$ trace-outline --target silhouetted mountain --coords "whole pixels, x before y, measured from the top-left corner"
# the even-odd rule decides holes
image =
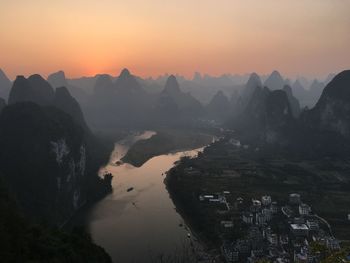
[[[258,74],[254,73],[252,73],[249,78],[242,93],[242,98],[249,101],[252,95],[255,91],[257,87],[263,87],[262,82]]]
[[[149,120],[154,98],[141,87],[136,77],[131,74],[127,69],[123,69],[115,82],[111,84],[111,78],[107,75],[102,75],[98,76],[94,89],[94,92],[89,101],[86,110],[89,121],[95,128],[106,128],[129,127],[127,128],[144,126]]]
[[[296,80],[293,84],[292,86],[292,90],[295,97],[298,98],[299,101],[303,101],[306,97],[307,96],[307,92],[306,90],[299,81],[300,80]]]
[[[6,102],[5,99],[1,98],[0,99],[0,115],[2,111],[6,106]]]
[[[93,155],[95,150],[91,145],[84,129],[69,115],[53,107],[42,107],[31,102],[15,103],[4,108],[0,116],[0,169],[6,183],[15,194],[18,201],[25,214],[37,220],[44,220],[52,224],[62,224],[79,208],[88,201],[109,190],[108,185],[97,176],[98,166],[95,159],[101,157]]]
[[[258,87],[255,90],[248,105],[242,114],[239,115],[236,119],[231,122],[231,126],[240,134],[241,138],[248,143],[261,144],[285,145],[289,144],[287,135],[290,129],[293,125],[294,120],[286,92],[282,90],[271,91],[267,88]]]
[[[203,108],[199,101],[198,101],[190,95],[192,94],[182,92],[179,87],[179,85],[175,76],[171,75],[167,80],[165,87],[161,94],[161,96],[168,96],[172,98],[177,105],[180,111],[189,115],[190,116],[198,116],[202,114],[203,114]]]
[[[121,94],[124,93],[137,93],[144,92],[144,91],[141,86],[133,75],[131,75],[128,69],[123,69],[120,74],[118,78],[115,83],[116,89],[117,92]]]
[[[315,107],[308,111],[304,112],[303,117],[303,121],[305,125],[315,130],[331,132],[342,136],[346,139],[350,139],[350,69],[337,74],[324,89],[320,98]]]
[[[240,96],[236,98],[236,102],[234,105],[232,99],[231,101],[233,109],[233,112],[237,112],[235,113],[238,114],[244,111],[249,103],[253,95],[257,88],[261,88],[263,87],[262,82],[258,74],[254,73],[252,73],[249,78],[242,91]]]
[[[286,92],[288,99],[292,112],[294,118],[298,118],[300,114],[301,110],[300,108],[300,104],[298,100],[294,96],[291,87],[287,85],[285,85],[283,89]]]
[[[207,116],[211,119],[222,121],[224,121],[229,117],[231,108],[231,105],[228,99],[224,94],[222,91],[218,91],[207,106],[206,107]]]
[[[316,78],[312,83],[308,91],[305,100],[304,98],[305,103],[304,104],[309,107],[313,107],[316,103],[320,97],[325,86],[324,83],[319,82]]]
[[[0,211],[2,211],[0,218],[0,246],[1,244],[0,257],[2,262],[81,262],[95,262],[108,263],[112,261],[104,249],[92,243],[90,235],[81,229],[75,229],[70,232],[37,224],[33,224],[31,221],[24,217],[14,197],[5,187],[2,178],[0,174]],[[43,199],[42,203],[46,202]]]
[[[64,87],[68,87],[69,85],[66,79],[65,74],[63,71],[59,71],[54,73],[53,73],[48,76],[47,80],[53,88]]]
[[[6,101],[9,95],[10,89],[12,84],[11,82],[4,72],[0,69],[0,97],[4,98]]]
[[[93,93],[94,91],[94,96],[108,96],[113,93],[114,85],[110,76],[111,75],[105,74],[101,74],[103,75],[98,75],[96,82],[94,86]]]
[[[29,101],[34,102],[40,105],[48,105],[52,102],[54,95],[54,91],[48,82],[39,75],[35,74],[36,75],[32,75],[27,79],[22,76],[18,76],[15,81],[10,92],[9,99],[9,104],[13,104],[18,102]]]
[[[87,102],[88,98],[88,94],[87,93],[84,89],[73,86],[69,84],[66,78],[64,71],[59,71],[49,75],[47,80],[51,85],[53,88],[66,87],[70,93],[79,103],[81,105],[85,106]]]
[[[165,87],[163,91],[165,93],[171,96],[179,96],[179,95],[181,92],[179,85],[175,76],[174,75],[170,75],[172,76],[169,76],[166,82]]]
[[[264,83],[264,86],[268,87],[270,90],[274,90],[283,89],[283,88],[285,84],[284,80],[278,71],[274,70]]]
[[[55,95],[53,101],[53,105],[64,112],[68,114],[73,118],[75,122],[79,124],[85,131],[89,131],[89,129],[85,121],[84,116],[81,109],[79,104],[70,94],[66,87],[60,87],[55,89]]]

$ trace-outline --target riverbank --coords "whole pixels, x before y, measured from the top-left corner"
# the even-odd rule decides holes
[[[139,168],[126,163],[119,164],[119,160],[124,156],[131,146],[139,140],[146,140],[155,134],[154,130],[141,133],[134,133],[119,141],[115,145],[108,164],[100,170],[100,176],[109,171],[115,177],[112,182],[113,192],[90,207],[86,207],[77,219],[91,235],[94,242],[105,249],[114,262],[140,262],[145,263],[164,262],[165,257],[170,260],[165,262],[176,262],[179,257],[187,259],[187,255],[193,248],[188,237],[189,230],[180,215],[176,211],[163,182],[165,174],[181,156],[193,156],[197,154],[197,150],[163,154],[150,159]],[[158,257],[164,259],[161,261],[157,261]]]
[[[346,240],[349,233],[349,222],[347,218],[349,203],[349,194],[348,190],[349,180],[348,173],[350,165],[348,160],[333,160],[329,159],[315,160],[293,160],[286,158],[281,155],[269,154],[258,149],[251,149],[247,146],[241,146],[237,140],[223,139],[205,148],[202,154],[195,158],[182,158],[180,162],[168,172],[166,181],[168,190],[178,210],[191,226],[207,244],[217,250],[221,245],[234,243],[238,240],[243,240],[247,233],[247,226],[242,223],[242,212],[248,211],[252,200],[259,200],[263,196],[269,196],[280,205],[285,205],[289,193],[299,193],[303,201],[311,207],[312,215],[316,213],[326,219],[332,227],[332,233],[341,240]],[[223,196],[230,205],[226,210],[220,200]],[[277,222],[273,226],[282,225],[283,219],[276,217]],[[322,220],[318,220],[321,228],[328,229]],[[206,196],[212,196],[213,201],[207,201],[202,198]],[[272,230],[279,232],[284,233],[280,228]],[[224,225],[229,221],[230,228]]]
[[[146,162],[153,157],[160,155],[178,151],[185,151],[191,149],[198,148],[207,145],[212,142],[213,136],[211,135],[193,131],[177,130],[162,130],[158,132],[149,139],[141,140],[132,145],[125,156],[122,159],[123,162],[131,164],[136,167],[140,167]]]

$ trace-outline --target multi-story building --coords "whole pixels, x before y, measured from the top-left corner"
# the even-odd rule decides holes
[[[294,236],[307,237],[309,233],[309,231],[308,227],[304,224],[290,224],[290,228],[292,233]]]
[[[272,214],[276,214],[278,211],[278,206],[277,201],[276,203],[275,201],[271,203],[270,209],[272,213]]]
[[[307,225],[310,231],[318,231],[319,229],[319,224],[316,220],[312,220],[310,219],[306,221],[306,225]]]
[[[293,193],[289,195],[289,203],[292,205],[297,205],[301,203],[301,198],[300,194],[294,193]]]
[[[251,213],[245,212],[244,214],[243,212],[242,218],[243,222],[247,224],[253,224],[253,214]]]
[[[272,200],[271,197],[272,196],[264,195],[266,196],[262,196],[261,201],[262,205],[264,206],[268,206],[270,205]]]
[[[299,213],[301,216],[305,216],[309,215],[311,211],[311,207],[308,205],[304,203],[303,203],[299,205]]]

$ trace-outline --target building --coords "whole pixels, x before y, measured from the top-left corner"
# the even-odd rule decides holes
[[[268,206],[270,205],[272,200],[271,201],[271,196],[265,195],[266,196],[262,196],[261,201],[262,205],[264,206]]]
[[[243,214],[242,219],[244,223],[249,224],[253,224],[253,214],[251,213],[246,213],[248,212],[244,213]]]
[[[252,202],[251,211],[254,212],[258,212],[261,208],[261,202],[258,200],[253,199]]]
[[[278,208],[277,201],[276,203],[275,201],[271,203],[270,209],[273,214],[276,214],[278,212]]]
[[[238,252],[242,254],[246,254],[250,253],[250,242],[248,240],[244,240],[240,239],[241,240],[237,240],[236,245],[235,247]]]
[[[278,244],[278,238],[277,234],[272,233],[268,235],[267,238],[268,242],[272,245],[277,246]]]
[[[262,225],[266,224],[268,220],[266,219],[268,219],[267,216],[262,213],[257,213],[256,216],[256,222],[255,220],[256,225],[262,226]]]
[[[299,205],[301,202],[301,198],[300,194],[294,193],[293,193],[289,195],[289,203],[292,205]]]
[[[281,235],[279,239],[280,240],[280,244],[283,245],[288,245],[289,241],[289,239],[287,235]]]
[[[318,231],[319,229],[319,225],[317,221],[315,220],[310,220],[312,219],[306,221],[306,225],[307,225],[310,231]]]
[[[238,262],[239,260],[239,251],[231,244],[224,244],[222,247],[222,254],[224,255],[225,259],[225,261],[229,263]]]
[[[234,225],[232,221],[221,221],[220,223],[223,228],[225,229],[229,228],[233,228]]]
[[[271,220],[272,218],[272,213],[270,209],[266,208],[265,208],[262,210],[262,214],[265,215],[266,219],[267,222]]]
[[[307,225],[303,224],[290,224],[290,229],[293,235],[299,237],[307,237],[309,233],[309,229],[308,229]]]
[[[214,198],[214,195],[200,195],[199,198],[200,201],[209,201],[209,200]]]
[[[340,245],[338,240],[334,238],[327,238],[326,243],[327,248],[331,250],[338,250],[340,249]]]
[[[300,204],[299,207],[299,213],[300,215],[305,216],[309,215],[311,211],[311,207],[308,205],[304,203],[302,204]]]

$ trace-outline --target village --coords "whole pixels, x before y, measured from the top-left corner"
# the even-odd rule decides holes
[[[260,262],[265,259],[268,262],[287,263],[292,262],[320,262],[326,257],[327,253],[340,250],[340,245],[338,240],[333,236],[331,227],[325,219],[312,212],[312,207],[302,201],[301,195],[297,193],[292,193],[286,196],[286,202],[283,204],[279,204],[268,195],[261,196],[259,199],[245,200],[241,197],[237,197],[234,203],[230,204],[227,200],[230,195],[230,191],[224,191],[221,193],[199,195],[199,201],[210,205],[218,209],[224,219],[226,214],[235,215],[237,217],[220,221],[222,242],[221,252],[226,262],[250,262],[248,263]],[[225,238],[227,233],[234,232],[235,227],[242,231],[241,238],[234,240]]]

